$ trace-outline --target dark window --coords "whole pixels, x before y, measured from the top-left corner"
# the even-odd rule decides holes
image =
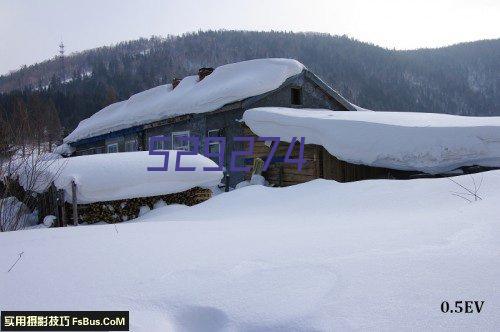
[[[115,143],[107,145],[107,153],[117,153],[118,151],[118,143]]]
[[[182,131],[180,132],[173,132],[172,135],[172,149],[175,150],[179,150],[190,151],[190,144],[189,140],[182,140],[178,138],[182,137],[186,137],[189,138],[190,136],[190,132],[188,131]]]
[[[156,150],[167,150],[167,145],[165,139],[161,139],[163,140],[155,140],[153,143],[153,149]],[[162,137],[160,134],[158,137]],[[166,138],[165,136],[162,138]]]
[[[295,88],[291,88],[291,104],[294,105],[302,105],[302,89],[299,87],[293,87]]]
[[[218,153],[220,149],[220,143],[218,142],[210,142],[209,145],[209,152],[212,153]],[[218,137],[222,136],[220,134],[221,130],[217,129],[211,129],[213,130],[208,130],[207,135],[207,137]]]

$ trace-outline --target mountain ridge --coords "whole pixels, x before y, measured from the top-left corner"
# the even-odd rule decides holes
[[[215,67],[223,64],[256,58],[271,57],[294,58],[301,62],[349,100],[365,108],[382,111],[404,111],[427,112],[485,116],[500,115],[500,39],[462,43],[444,47],[412,50],[392,50],[346,37],[319,33],[265,32],[247,31],[201,31],[177,36],[143,38],[88,50],[25,67],[18,71],[0,77],[0,106],[9,111],[9,98],[16,96],[28,102],[32,96],[53,101],[63,124],[67,128],[73,128],[78,122],[113,102],[126,99],[133,94],[161,84],[169,83],[175,76],[180,78],[197,73],[199,67]]]

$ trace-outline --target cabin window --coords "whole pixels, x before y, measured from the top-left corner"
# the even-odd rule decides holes
[[[133,139],[134,140],[129,140],[125,142],[125,150],[126,152],[137,151],[138,147],[138,145],[137,140]]]
[[[114,153],[118,152],[118,143],[115,143],[107,145],[107,153]]]
[[[98,147],[96,148],[95,149],[95,154],[102,154],[104,152],[104,148],[102,147]]]
[[[153,149],[156,150],[167,150],[166,137],[161,135],[160,136],[156,136],[154,137],[159,137],[163,138],[161,140],[157,140],[153,141]],[[151,138],[150,139],[151,141]]]
[[[291,104],[294,105],[302,105],[302,88],[300,87],[294,87],[292,88],[291,89]]]
[[[210,153],[219,153],[220,149],[220,142],[210,142],[209,145],[208,149]],[[207,133],[207,137],[220,137],[220,130],[218,129],[212,129],[214,130],[209,130]]]
[[[189,137],[191,132],[187,131],[182,131],[180,132],[173,132],[172,135],[172,149],[175,150],[180,150],[189,151],[190,147],[189,140],[183,140],[179,138],[184,137]]]

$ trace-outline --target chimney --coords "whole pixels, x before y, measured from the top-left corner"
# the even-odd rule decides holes
[[[180,82],[182,80],[178,78],[173,78],[172,81],[172,89],[175,89]]]
[[[199,80],[199,81],[203,80],[206,76],[210,75],[214,70],[214,68],[206,67],[202,67],[204,68],[200,68],[198,72]]]

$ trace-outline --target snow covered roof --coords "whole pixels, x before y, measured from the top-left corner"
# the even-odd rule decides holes
[[[77,185],[77,199],[80,204],[123,199],[161,195],[184,191],[196,187],[212,187],[218,184],[222,177],[222,172],[214,171],[203,171],[203,167],[217,167],[216,163],[201,155],[192,155],[182,156],[181,167],[196,167],[195,171],[175,171],[176,155],[178,151],[172,151],[169,155],[169,164],[168,171],[147,171],[147,167],[158,167],[163,166],[164,156],[150,156],[146,150],[137,152],[129,152],[89,155],[66,158],[52,159],[40,161],[33,165],[25,163],[27,167],[16,167],[16,174],[21,185],[27,190],[38,192],[43,192],[49,187],[51,182],[59,189],[64,189],[66,201],[71,202],[71,184],[73,180]]]
[[[76,149],[72,147],[66,143],[64,143],[54,148],[53,153],[58,154],[62,156],[70,156],[75,150]]]
[[[79,140],[104,134],[138,125],[142,125],[174,116],[186,114],[207,112],[215,110],[227,104],[265,93],[277,89],[289,78],[301,73],[305,68],[300,62],[290,59],[271,58],[273,59],[258,59],[229,64],[218,67],[212,73],[201,81],[198,81],[198,76],[189,76],[183,79],[175,89],[169,84],[158,86],[134,95],[127,100],[112,104],[79,123],[76,129],[64,139],[64,143],[71,143]]]
[[[433,174],[450,171],[459,167],[477,165],[489,167],[500,167],[500,117],[468,117],[442,114],[397,112],[338,112],[321,109],[295,109],[271,107],[246,110],[243,116],[244,121],[255,134],[262,136],[279,136],[284,141],[290,142],[292,136],[305,137],[306,144],[315,144],[322,145],[332,155],[347,162],[371,166],[405,170],[421,171]]]

